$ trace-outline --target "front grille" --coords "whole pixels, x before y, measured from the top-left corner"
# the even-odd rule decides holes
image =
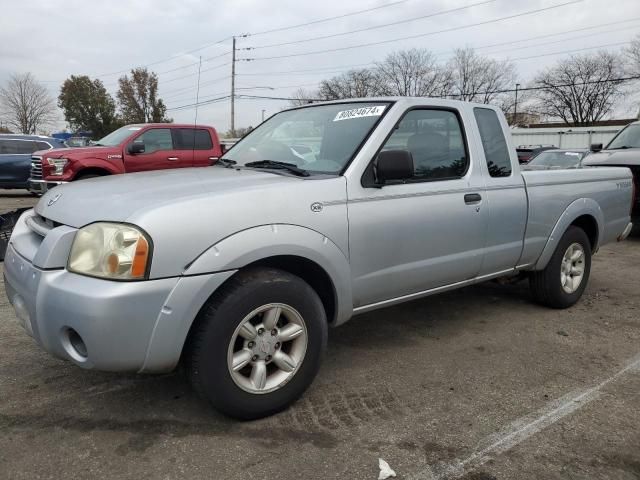
[[[42,157],[38,156],[32,156],[32,158],[30,176],[33,179],[42,179]]]

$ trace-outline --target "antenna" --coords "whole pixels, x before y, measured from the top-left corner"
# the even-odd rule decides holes
[[[201,70],[202,58],[203,57],[199,56],[199,61],[197,81],[197,88],[195,106],[194,128],[193,133],[192,150],[192,154],[195,158],[195,145],[196,133],[198,113],[199,96],[200,82]]]

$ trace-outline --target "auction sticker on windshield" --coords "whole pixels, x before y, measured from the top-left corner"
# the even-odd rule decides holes
[[[347,110],[338,112],[333,120],[334,122],[349,119],[365,117],[374,116],[380,116],[384,111],[386,107],[385,105],[380,105]]]

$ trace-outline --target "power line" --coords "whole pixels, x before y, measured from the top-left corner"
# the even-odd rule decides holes
[[[296,57],[347,50],[352,49],[384,44],[405,40],[419,38],[432,35],[454,31],[480,26],[497,22],[530,15],[541,12],[559,8],[565,6],[582,2],[584,0],[572,0],[564,3],[542,8],[535,9],[511,15],[484,21],[441,30],[397,38],[342,47],[292,54],[264,57],[240,59],[246,61],[254,61],[275,59]]]
[[[353,12],[311,21],[299,24],[276,28],[247,34],[246,36],[250,36],[254,37],[260,35],[278,32],[326,22],[333,20],[344,18],[390,7],[400,4],[405,3],[410,0],[399,0],[394,2],[379,6]]]
[[[325,39],[348,35],[403,24],[447,14],[468,9],[473,7],[496,2],[498,0],[484,0],[466,6],[445,10],[407,19],[389,23],[368,27],[350,31],[326,35],[291,41],[279,43],[264,45],[253,47],[246,47],[239,50],[251,50],[269,48],[290,45]]]
[[[640,75],[635,76],[621,77],[612,79],[594,80],[593,81],[569,83],[556,85],[549,85],[533,87],[518,88],[518,92],[525,91],[545,90],[552,88],[562,88],[580,86],[592,84],[609,83],[615,82],[620,83],[633,80],[640,80]],[[287,97],[251,95],[238,95],[236,99],[257,100],[271,100],[290,101],[295,100],[319,102],[328,101],[324,99]],[[467,92],[434,96],[423,98],[443,98],[482,95],[504,93],[511,93],[516,91],[516,89],[501,89],[497,90],[478,92]],[[198,103],[198,105],[204,105],[221,101],[231,97],[227,95],[222,97],[218,97],[208,101]],[[195,108],[196,103],[194,103],[166,109],[168,110],[175,110],[191,108]]]
[[[351,68],[368,66],[376,64],[374,62],[369,62],[367,63],[351,65],[344,65],[332,67],[327,67],[308,69],[298,70],[282,71],[270,72],[248,73],[240,73],[236,75],[243,76],[260,76],[277,75],[300,74],[308,74],[308,72],[316,72],[330,70],[332,71],[336,69],[345,68]],[[328,73],[333,73],[331,72],[325,72]]]
[[[164,84],[169,83],[186,78],[194,77],[194,76],[198,75],[198,72],[195,72],[195,73],[177,77],[166,80],[163,80]],[[205,73],[225,66],[230,65],[230,62],[225,62],[227,63],[220,64],[210,68],[202,70],[201,73]]]
[[[232,38],[230,36],[225,38],[205,45],[182,53],[171,56],[167,58],[155,61],[141,66],[147,68],[151,66],[170,61],[206,48],[220,44]],[[97,75],[93,75],[97,78],[127,73],[132,69],[128,67],[128,69],[107,73]]]
[[[620,21],[612,22],[585,27],[549,34],[540,35],[517,40],[511,40],[503,42],[487,45],[476,47],[473,48],[476,50],[489,48],[534,40],[564,35],[566,34],[573,33],[609,26],[632,22],[640,20],[640,17],[636,17],[631,19]],[[563,41],[567,41],[583,37],[572,37],[572,38],[560,40]],[[441,55],[452,52],[451,51],[435,53],[437,55]],[[599,32],[592,34],[595,35],[608,32],[607,31],[603,32]],[[523,48],[528,48],[538,45],[531,45]]]
[[[544,54],[522,57],[515,58],[509,59],[514,61],[521,60],[530,59],[556,55],[583,51],[614,46],[618,46],[625,45],[631,43],[629,40],[625,42],[619,42],[588,47],[577,49],[567,50],[556,52],[552,52]]]
[[[167,108],[167,111],[171,111],[182,110],[191,108],[195,108],[198,106],[206,105],[220,102],[221,101],[230,98],[230,97],[231,96],[227,95],[226,96],[220,97],[210,100],[202,102],[194,103],[171,108]]]
[[[490,55],[517,50],[521,50],[529,48],[537,47],[555,44],[567,42],[568,41],[591,37],[607,33],[623,31],[624,30],[635,29],[639,28],[636,26],[632,26],[630,27],[624,28],[588,34],[564,39],[524,46],[494,51],[488,52],[485,54]]]
[[[168,92],[163,92],[163,95],[166,95],[168,93],[184,92],[185,91],[192,90],[195,88],[192,86],[188,86],[190,87],[185,87],[177,89],[166,91]],[[216,78],[206,82],[201,83],[201,86],[209,85],[217,82],[221,80],[228,79],[230,75],[226,75],[226,76]]]
[[[245,73],[238,73],[239,76],[268,76],[291,75],[307,75],[311,72],[339,73],[348,69],[372,66],[377,62],[369,62],[367,63],[344,65],[306,69],[267,72]],[[474,50],[478,50],[483,49],[540,39],[558,36],[615,25],[638,21],[640,17],[636,17],[631,19],[606,23],[548,34],[491,44],[474,47]],[[437,52],[434,54],[440,56],[452,53],[455,50],[446,50],[448,51]],[[518,48],[532,48],[543,44],[535,44]],[[569,41],[583,37],[571,37],[560,41]],[[606,33],[610,31],[603,31],[596,34]]]

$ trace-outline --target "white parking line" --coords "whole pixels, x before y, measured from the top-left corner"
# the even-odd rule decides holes
[[[499,432],[485,439],[471,455],[464,459],[430,466],[410,477],[414,480],[449,480],[461,477],[468,471],[484,464],[494,455],[507,451],[561,419],[588,404],[599,397],[601,390],[607,385],[632,370],[640,370],[640,355],[636,355],[626,366],[599,384],[588,389],[573,392],[551,402],[543,408],[531,414],[520,418]]]

